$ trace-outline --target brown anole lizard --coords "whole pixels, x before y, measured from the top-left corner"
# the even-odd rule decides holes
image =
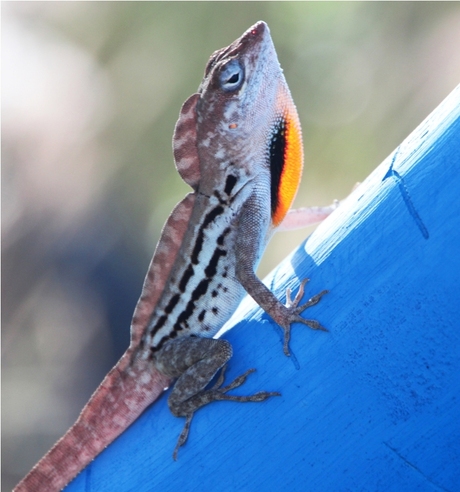
[[[276,228],[306,225],[324,218],[334,207],[289,211],[300,181],[303,164],[303,150],[299,118],[282,71],[266,24],[259,21],[229,46],[215,52],[208,62],[203,80],[197,92],[184,103],[174,132],[173,147],[175,162],[180,175],[194,189],[173,210],[164,227],[148,271],[132,320],[130,346],[93,395],[72,427],[15,488],[15,492],[59,491],[68,483],[176,380],[168,399],[172,415],[186,417],[186,422],[174,452],[175,459],[178,449],[186,441],[191,420],[196,410],[212,401],[260,402],[280,393],[263,391],[249,396],[227,395],[228,391],[243,384],[251,369],[223,387],[224,371],[233,349],[227,340],[212,338],[234,312],[246,290],[284,331],[284,353],[289,356],[290,325],[298,321],[314,329],[324,329],[317,321],[301,318],[300,313],[318,302],[327,291],[322,291],[300,306],[305,280],[293,301],[287,295],[287,305],[283,305],[255,274],[255,269],[266,245]],[[220,375],[213,387],[207,386],[220,369]]]

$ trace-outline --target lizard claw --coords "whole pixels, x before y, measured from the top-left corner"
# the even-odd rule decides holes
[[[220,393],[225,393],[244,384],[244,383],[251,372],[252,373],[256,371],[253,367],[252,369],[248,369],[245,373],[239,376],[232,382],[226,386],[222,388],[220,384],[217,388]],[[225,365],[223,369],[227,368],[226,367]]]
[[[248,396],[230,395],[226,395],[227,392],[244,384],[250,374],[254,373],[255,369],[249,369],[244,373],[237,377],[230,383],[226,386],[222,386],[224,381],[227,364],[225,364],[221,369],[220,374],[215,384],[208,390],[203,391],[202,395],[207,395],[209,399],[208,403],[212,401],[219,401],[254,402],[261,402],[273,396],[281,396],[280,392],[272,392],[262,391]],[[185,444],[188,438],[191,422],[195,412],[193,412],[185,415],[186,419],[184,427],[179,437],[173,453],[173,459],[177,461],[178,452],[181,446]]]
[[[328,290],[324,290],[314,296],[308,300],[304,305],[298,306],[298,305],[304,294],[305,290],[305,286],[309,280],[308,277],[301,282],[297,293],[293,301],[291,298],[291,289],[289,288],[286,289],[286,307],[290,309],[297,308],[293,310],[299,313],[308,308],[315,305],[320,301],[323,296],[329,292]]]
[[[315,330],[328,331],[325,327],[321,325],[318,321],[304,318],[300,316],[301,312],[308,308],[318,304],[322,297],[330,291],[324,290],[310,298],[307,302],[299,306],[299,304],[304,294],[305,286],[309,279],[304,279],[300,284],[299,289],[293,301],[291,297],[291,289],[287,288],[286,291],[286,307],[288,311],[287,321],[281,325],[284,331],[284,337],[283,350],[286,356],[290,356],[289,345],[291,328],[291,324],[298,322],[306,325]]]

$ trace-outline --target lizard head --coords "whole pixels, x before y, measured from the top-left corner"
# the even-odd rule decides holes
[[[295,195],[301,177],[303,162],[303,149],[299,118],[277,57],[267,24],[261,21],[252,26],[240,37],[227,47],[213,53],[208,62],[197,94],[192,95],[184,105],[176,130],[175,143],[176,164],[180,156],[177,149],[182,150],[184,166],[177,165],[183,178],[196,189],[209,193],[225,185],[230,171],[235,180],[231,193],[235,194],[250,181],[264,173],[270,181],[272,222],[275,226],[279,224],[289,208]],[[184,171],[195,171],[191,179]]]

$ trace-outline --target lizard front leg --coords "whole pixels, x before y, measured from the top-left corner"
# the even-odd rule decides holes
[[[328,291],[324,290],[309,299],[306,303],[299,305],[304,293],[304,288],[308,278],[302,281],[297,295],[291,301],[291,291],[287,288],[287,302],[284,306],[276,297],[261,281],[256,275],[254,269],[258,262],[261,246],[266,239],[260,236],[260,223],[267,219],[264,213],[264,205],[263,198],[254,194],[245,204],[238,223],[237,243],[235,248],[236,262],[235,272],[239,281],[248,293],[284,331],[284,341],[283,348],[285,355],[290,356],[289,345],[291,325],[297,322],[305,324],[311,328],[317,330],[328,331],[318,321],[304,318],[300,315],[304,310],[317,304]]]
[[[299,305],[304,292],[304,287],[308,279],[303,280],[293,302],[290,298],[290,289],[287,289],[287,304],[283,305],[276,297],[260,280],[252,270],[247,270],[237,269],[237,274],[240,281],[247,291],[256,301],[284,331],[284,339],[283,348],[285,355],[290,356],[289,345],[291,329],[292,324],[298,322],[306,325],[313,329],[317,330],[328,331],[318,321],[304,318],[299,315],[306,309],[317,304],[328,291],[324,290],[309,299],[306,303]]]
[[[170,377],[178,378],[168,399],[168,405],[174,416],[186,416],[186,422],[173,454],[173,458],[177,459],[178,449],[186,442],[191,422],[194,412],[203,406],[214,401],[261,402],[272,396],[280,396],[279,392],[259,392],[249,396],[239,396],[225,394],[229,391],[244,384],[249,374],[256,370],[250,369],[226,386],[222,386],[224,378],[226,364],[232,355],[232,348],[229,342],[224,340],[197,337],[193,336],[170,340],[155,354],[155,365],[159,371]],[[220,369],[222,370],[216,383],[210,389],[205,388]]]

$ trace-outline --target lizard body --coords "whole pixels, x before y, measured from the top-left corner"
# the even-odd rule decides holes
[[[126,428],[177,378],[168,400],[173,415],[186,417],[186,424],[174,453],[185,442],[194,412],[203,405],[216,400],[262,401],[279,393],[263,392],[248,396],[227,395],[228,391],[243,384],[252,369],[222,388],[225,365],[233,353],[229,342],[212,337],[229,318],[246,292],[285,330],[284,351],[289,356],[290,324],[299,321],[315,329],[324,329],[318,322],[301,318],[300,312],[319,301],[326,290],[313,297],[304,305],[298,305],[303,294],[304,281],[295,299],[283,305],[257,277],[254,272],[264,249],[275,229],[284,221],[289,225],[303,225],[329,213],[333,208],[288,213],[301,177],[303,162],[302,140],[299,119],[281,68],[266,24],[259,21],[228,47],[214,53],[207,64],[203,80],[197,92],[184,103],[174,133],[173,148],[176,165],[181,177],[194,189],[175,208],[166,222],[149,268],[132,320],[130,346],[93,395],[74,425],[17,486],[15,492],[59,491]],[[220,368],[221,372],[216,385],[205,388]]]

